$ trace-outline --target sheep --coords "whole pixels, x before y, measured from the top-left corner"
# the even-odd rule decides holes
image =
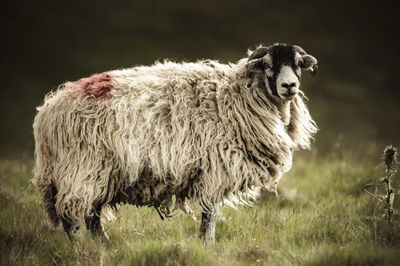
[[[276,192],[280,177],[291,168],[293,151],[300,148],[309,149],[317,128],[303,100],[306,96],[299,90],[301,70],[316,71],[317,60],[298,46],[286,44],[274,44],[270,46],[260,46],[235,64],[224,64],[211,60],[201,60],[194,63],[158,62],[151,66],[139,66],[127,69],[109,71],[73,82],[67,82],[45,97],[43,105],[39,106],[33,125],[35,144],[35,162],[33,182],[42,197],[40,203],[51,226],[57,226],[61,220],[65,231],[72,240],[81,234],[80,226],[85,225],[92,233],[107,236],[100,220],[101,210],[108,206],[116,207],[120,204],[155,207],[161,218],[170,218],[175,209],[180,209],[193,216],[193,212],[184,200],[188,199],[201,208],[201,237],[208,243],[214,241],[216,217],[221,203],[231,204],[254,201],[261,187]]]

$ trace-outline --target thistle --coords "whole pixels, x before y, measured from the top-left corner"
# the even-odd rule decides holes
[[[383,163],[387,170],[387,171],[395,169],[394,168],[394,167],[397,163],[397,149],[391,145],[385,148],[383,156]]]
[[[394,190],[391,186],[391,176],[396,172],[395,168],[397,164],[397,149],[391,145],[385,148],[382,158],[381,167],[385,168],[386,176],[381,179],[376,183],[372,185],[376,185],[385,184],[386,188],[386,193],[381,195],[374,194],[365,189],[364,190],[369,194],[374,197],[379,201],[382,202],[386,211],[385,216],[387,219],[389,226],[392,222],[393,210],[394,195],[395,196]]]
[[[395,193],[391,186],[391,179],[390,181],[391,176],[395,173],[395,167],[397,163],[397,149],[391,145],[385,148],[383,158],[383,162],[386,169],[386,176],[383,180],[383,181],[386,185],[386,195],[384,199],[384,203],[387,213],[386,211],[387,220],[388,218],[388,223],[391,224],[391,218],[393,214],[393,205]]]

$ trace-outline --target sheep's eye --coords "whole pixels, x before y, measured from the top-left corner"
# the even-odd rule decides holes
[[[270,68],[266,68],[265,71],[265,76],[268,77],[272,77],[273,75],[273,73],[271,69]]]
[[[300,60],[299,61],[297,64],[297,66],[301,68],[303,66],[303,62],[304,61]]]
[[[266,69],[270,68],[269,64],[264,62],[264,69]]]

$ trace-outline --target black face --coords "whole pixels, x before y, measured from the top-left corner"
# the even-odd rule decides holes
[[[267,71],[266,74],[268,80],[269,86],[271,90],[274,95],[278,96],[277,86],[276,82],[281,70],[281,66],[289,66],[292,68],[293,72],[297,77],[298,81],[300,81],[299,68],[295,62],[295,51],[293,47],[294,46],[282,44],[271,46],[268,52],[271,58],[272,62],[272,66],[270,66],[270,71]]]
[[[263,73],[263,81],[262,83],[266,88],[269,95],[273,95],[278,97],[283,100],[289,100],[293,99],[299,90],[301,73],[301,70],[307,70],[315,73],[317,66],[317,59],[308,54],[300,47],[296,45],[278,44],[266,47],[262,46],[258,48],[249,56],[246,66],[249,77],[256,72],[258,76]]]

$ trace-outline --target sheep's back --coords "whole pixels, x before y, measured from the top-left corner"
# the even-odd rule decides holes
[[[214,140],[218,122],[218,118],[216,102],[216,92],[219,85],[218,74],[209,64],[190,63],[186,64],[164,63],[149,67],[140,67],[110,72],[113,77],[116,89],[111,92],[111,97],[109,106],[115,110],[117,134],[114,141],[125,143],[124,149],[118,151],[120,158],[128,158],[127,163],[138,161],[142,162],[140,169],[148,165],[152,171],[154,177],[163,179],[171,178],[178,183],[182,182],[182,178],[188,178],[199,170],[201,159],[207,154],[207,150]],[[113,144],[114,147],[122,146]]]

